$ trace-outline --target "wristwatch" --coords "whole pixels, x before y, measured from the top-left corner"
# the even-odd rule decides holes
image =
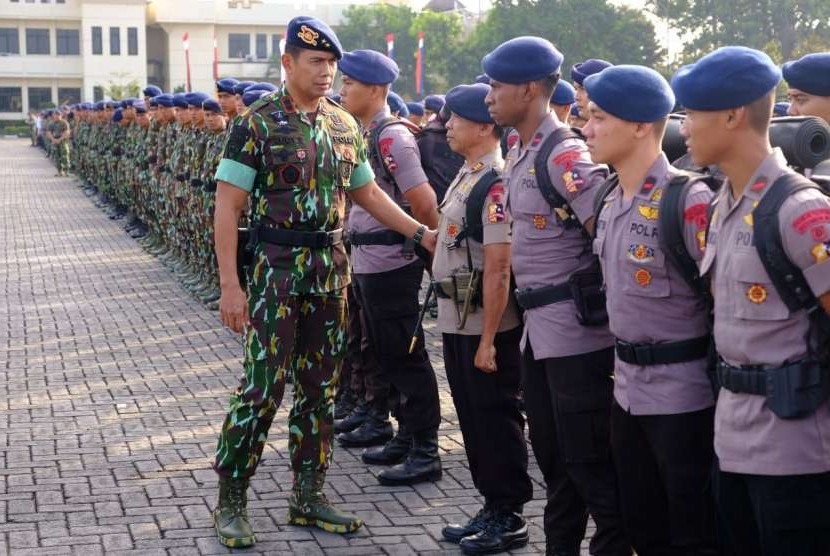
[[[412,239],[416,244],[420,245],[427,230],[427,227],[424,225],[420,225],[417,230],[412,237]]]

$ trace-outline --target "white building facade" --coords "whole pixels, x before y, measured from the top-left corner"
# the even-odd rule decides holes
[[[190,90],[214,91],[214,62],[219,77],[232,76],[241,79],[279,81],[279,42],[290,19],[298,15],[313,15],[334,26],[343,21],[343,13],[349,5],[373,3],[377,0],[128,0],[0,0],[0,120],[19,120],[29,112],[65,103],[108,99],[112,90],[130,84],[155,84],[167,91],[187,87],[187,70],[183,36],[189,35]],[[391,0],[398,5],[412,0]]]

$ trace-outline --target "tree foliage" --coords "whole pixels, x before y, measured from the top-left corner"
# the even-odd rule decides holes
[[[826,0],[731,0],[727,2],[719,0],[649,0],[649,8],[659,17],[668,19],[672,26],[682,32],[687,31],[691,39],[686,43],[682,61],[691,61],[719,47],[729,45],[741,45],[764,50],[779,62],[794,58],[805,53],[827,48],[830,28],[830,3]]]
[[[590,57],[604,58],[615,63],[634,63],[657,67],[663,63],[664,52],[656,40],[653,25],[640,11],[614,6],[604,0],[497,0],[484,19],[469,32],[459,13],[413,12],[409,7],[388,5],[352,6],[345,11],[346,22],[336,30],[345,49],[368,48],[386,52],[386,33],[395,33],[395,57],[402,74],[393,88],[408,98],[415,98],[415,55],[418,31],[425,32],[425,52],[426,93],[443,92],[457,84],[471,81],[481,70],[480,59],[500,43],[520,35],[536,35],[549,38],[566,56],[563,72],[567,75],[570,65]]]

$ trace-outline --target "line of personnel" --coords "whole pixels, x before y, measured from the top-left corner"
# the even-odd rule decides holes
[[[560,82],[563,55],[547,39],[523,36],[504,43],[482,58],[485,82],[456,86],[446,94],[442,120],[449,146],[464,162],[440,202],[425,172],[417,135],[402,119],[393,117],[386,100],[399,71],[393,61],[374,51],[344,52],[334,32],[319,19],[300,17],[288,24],[285,83],[236,116],[227,131],[216,170],[214,230],[221,321],[245,337],[244,374],[221,430],[215,461],[220,493],[214,519],[220,541],[234,548],[256,542],[247,513],[247,488],[259,462],[288,374],[296,385],[289,420],[289,452],[294,473],[288,522],[346,534],[362,526],[361,518],[331,505],[322,490],[335,441],[359,447],[362,434],[381,444],[362,453],[365,462],[386,467],[376,475],[384,486],[440,480],[438,387],[420,326],[418,296],[425,270],[436,295],[445,366],[474,484],[485,503],[466,523],[446,525],[441,534],[469,554],[502,552],[529,542],[523,507],[532,497],[520,399],[522,389],[530,440],[548,491],[543,524],[548,555],[578,555],[590,514],[597,527],[588,547],[592,554],[827,554],[830,548],[830,415],[830,198],[789,167],[780,151],[769,146],[769,123],[782,71],[764,53],[743,47],[724,47],[679,70],[669,82],[649,68],[588,60],[571,68],[581,133],[566,124],[570,106],[550,104]],[[830,117],[830,54],[812,54],[783,66],[793,114]],[[724,183],[676,169],[660,150],[668,116],[678,102],[686,111],[682,131],[695,167],[717,169]],[[249,206],[251,259],[243,285],[237,271],[238,225]],[[335,423],[337,385],[352,396],[351,412]],[[341,70],[340,105],[325,96]],[[349,382],[340,384],[343,359],[349,353]]]

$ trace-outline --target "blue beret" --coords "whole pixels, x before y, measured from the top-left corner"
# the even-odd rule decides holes
[[[647,67],[632,65],[622,65],[611,67],[587,77],[583,83],[590,100],[606,112],[616,117],[627,121],[647,123],[661,120],[671,113],[675,103],[675,96],[667,81],[657,72]]]
[[[342,48],[338,38],[332,29],[324,22],[316,18],[308,16],[299,16],[294,18],[288,23],[286,35],[286,44],[305,49],[322,51],[334,53],[338,60],[342,58],[343,54]]]
[[[266,90],[249,88],[242,95],[242,101],[245,106],[249,106],[264,96],[268,95],[272,92]]]
[[[118,123],[116,122],[120,122],[123,118],[123,109],[121,108],[117,108],[114,113],[112,117],[112,121]]]
[[[406,104],[410,114],[418,116],[424,116],[424,104],[420,102],[407,102]]]
[[[550,102],[557,105],[569,105],[575,103],[575,90],[573,86],[566,81],[560,79],[555,88],[551,97]]]
[[[609,67],[614,66],[610,62],[600,59],[588,59],[583,62],[575,64],[571,69],[571,79],[577,84],[582,85],[585,78],[589,76],[600,72]]]
[[[240,82],[233,78],[224,78],[216,81],[216,86],[217,92],[230,94],[234,94],[234,86]]]
[[[776,87],[781,78],[781,71],[764,52],[741,46],[730,46],[721,48],[703,57],[695,63],[683,67],[677,71],[672,79],[672,86],[679,102],[685,107],[692,110],[709,111],[725,110],[747,105],[769,93]]]
[[[474,82],[475,83],[479,83],[488,84],[489,86],[490,81],[490,77],[485,74],[480,74],[475,77]]]
[[[398,78],[400,71],[395,61],[379,52],[371,50],[357,50],[344,53],[339,63],[339,69],[346,76],[366,84],[375,85],[387,85],[392,83]]]
[[[434,95],[429,95],[424,98],[423,102],[425,109],[436,113],[439,112],[445,103],[445,99],[444,95],[432,94]]]
[[[186,93],[174,93],[173,96],[173,106],[181,108],[188,108],[188,104],[186,98]]]
[[[157,97],[151,97],[149,100],[149,107],[157,107],[158,105]]]
[[[102,111],[104,108],[104,102],[102,101],[97,101],[94,106],[94,110],[98,111]]]
[[[121,107],[124,108],[132,106],[139,99],[131,98],[126,98],[128,99],[123,99],[121,102]]]
[[[791,106],[789,102],[778,102],[774,104],[773,111],[773,116],[778,117],[783,117],[788,115],[789,108]]]
[[[830,52],[807,54],[798,60],[788,62],[783,65],[783,76],[791,88],[798,89],[806,93],[819,96],[830,96]]]
[[[158,87],[154,85],[149,85],[143,89],[143,95],[145,96],[152,97],[160,95],[163,91]]]
[[[107,109],[113,109],[117,108],[120,103],[113,101],[104,101],[104,108]]]
[[[407,106],[404,100],[396,93],[390,90],[387,97],[387,102],[392,112],[397,112],[400,116],[404,117],[409,115],[409,111]]]
[[[217,101],[211,98],[208,98],[203,101],[202,105],[202,109],[206,111],[218,113],[222,113],[221,107]]]
[[[157,103],[158,106],[167,107],[173,107],[174,105],[173,95],[167,93],[155,96],[153,100]]]
[[[257,83],[250,81],[241,81],[233,86],[233,93],[237,95],[242,95],[247,88]]]
[[[490,124],[494,123],[485,102],[485,98],[490,90],[490,86],[482,83],[478,83],[470,85],[460,85],[455,87],[448,92],[446,96],[446,106],[455,114],[463,118],[474,122]]]
[[[250,87],[246,89],[246,91],[251,90],[255,90],[272,92],[278,89],[274,84],[266,82],[257,82]]]
[[[203,102],[209,98],[212,98],[208,94],[201,92],[192,92],[185,95],[185,99],[190,107],[201,108]]]
[[[148,109],[146,104],[143,102],[137,102],[133,105],[137,113],[141,114],[142,113],[147,113]]]
[[[504,42],[482,59],[482,67],[486,75],[497,81],[510,84],[516,84],[525,83],[541,79],[559,73],[563,58],[562,54],[547,40],[539,37],[529,36],[522,36]]]

